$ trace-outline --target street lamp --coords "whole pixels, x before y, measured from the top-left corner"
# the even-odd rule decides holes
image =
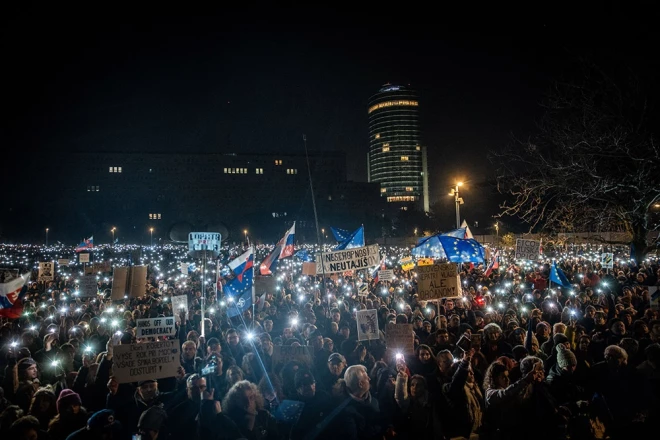
[[[112,246],[114,246],[115,239],[115,235],[116,227],[112,227],[111,231],[112,235]]]
[[[418,228],[415,228],[414,231],[414,236],[417,237]]]
[[[459,229],[460,227],[460,205],[465,203],[459,194],[459,187],[463,185],[463,182],[458,181],[455,186],[455,187],[451,189],[449,195],[454,196],[455,200],[456,218],[456,228]]]
[[[323,238],[325,241],[326,236],[325,235],[325,229],[323,228],[321,229]]]
[[[497,220],[494,226],[496,231],[496,247],[499,247],[499,223]]]
[[[152,227],[148,230],[150,230],[151,238],[151,247],[153,247],[153,234],[154,228]]]
[[[246,243],[247,241],[247,236],[248,230],[246,229],[244,229],[244,237]]]
[[[46,238],[45,242],[46,248],[48,245],[48,238],[49,228],[46,228],[45,230],[46,234]]]

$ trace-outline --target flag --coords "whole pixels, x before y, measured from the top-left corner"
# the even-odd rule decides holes
[[[483,263],[485,252],[483,246],[473,239],[462,239],[444,235],[436,235],[423,238],[420,242],[411,252],[414,257],[433,257],[439,259],[445,258],[451,262],[462,263]]]
[[[458,228],[460,229],[451,230],[440,235],[445,236],[447,236],[456,238],[465,239],[466,237],[466,229],[464,228]],[[420,241],[423,241],[429,237],[422,237],[422,238],[418,240],[418,245]]]
[[[81,252],[93,248],[93,235],[89,238],[84,240],[75,248],[75,252]]]
[[[117,238],[114,240],[114,244],[118,244],[119,242],[119,238]]]
[[[0,283],[0,316],[15,319],[21,317],[23,310],[23,298],[27,292],[27,285],[26,283],[31,274],[27,273],[5,283]]]
[[[377,284],[379,281],[379,271],[381,270],[385,270],[386,268],[385,261],[386,257],[384,255],[378,266],[377,265],[371,275],[373,280]]]
[[[485,277],[489,277],[493,270],[499,269],[499,249],[494,255],[491,261],[484,274]]]
[[[253,247],[249,250],[230,262],[228,266],[230,270],[230,274],[226,277],[226,283],[223,290],[229,301],[227,313],[228,318],[238,316],[250,308],[254,302],[253,282],[254,260]]]
[[[466,221],[464,219],[463,222],[461,225],[461,229],[464,229],[465,231],[464,237],[461,238],[468,239],[472,239],[474,238]]]
[[[334,251],[349,249],[360,247],[365,247],[364,234],[364,227],[360,226],[359,228],[349,235],[349,237],[334,248]]]
[[[557,267],[555,261],[553,261],[552,266],[550,272],[550,278],[549,276],[550,281],[562,287],[567,288],[573,288],[565,275],[562,270]]]
[[[292,256],[294,252],[295,226],[295,221],[293,226],[286,232],[284,236],[276,245],[273,251],[264,259],[260,265],[260,273],[262,276],[271,275],[276,266],[278,260],[284,258]]]
[[[335,240],[341,243],[349,239],[351,235],[350,231],[343,229],[342,229],[331,227],[331,230],[335,238]]]
[[[294,256],[303,262],[312,262],[313,260],[312,256],[309,253],[306,249],[299,250],[301,251],[296,252]]]
[[[302,413],[306,403],[299,401],[287,400],[283,400],[273,413],[275,420],[283,423],[292,424],[296,424],[298,421]]]

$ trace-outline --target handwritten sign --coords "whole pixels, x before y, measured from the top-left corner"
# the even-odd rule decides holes
[[[515,260],[530,260],[535,261],[539,258],[540,252],[540,241],[529,240],[521,239],[517,239],[516,241]]]
[[[136,338],[139,339],[151,337],[174,336],[175,332],[175,317],[162,317],[160,318],[156,318],[138,319],[136,322]]]
[[[187,295],[178,295],[176,296],[172,296],[171,301],[173,313],[177,323],[180,321],[180,311],[185,310],[187,316],[188,310],[188,300]]]
[[[369,340],[375,340],[379,339],[377,311],[375,308],[370,310],[360,310],[356,312],[358,335],[358,341]]]
[[[273,366],[280,364],[285,364],[291,361],[296,361],[304,363],[312,367],[313,354],[308,346],[274,346],[272,358]]]
[[[445,263],[426,266],[418,267],[417,271],[418,293],[420,300],[433,300],[442,298],[457,297],[461,295],[461,288],[460,277],[457,273],[456,263]]]
[[[177,370],[180,366],[180,353],[178,340],[122,345],[114,346],[113,369],[113,374],[119,383],[130,383],[144,380],[165,378],[176,376]]]
[[[85,267],[85,274],[87,275],[101,273],[108,273],[112,271],[112,264],[109,262],[101,262],[97,263],[94,263]]]
[[[78,254],[79,259],[79,263],[89,263],[90,259],[90,254],[85,252]]]
[[[96,297],[98,292],[98,286],[96,276],[90,275],[92,276],[84,276],[79,279],[78,287],[79,293],[79,298],[85,298]]]
[[[316,263],[316,273],[321,274],[342,273],[351,270],[367,269],[378,265],[380,261],[379,245],[372,245],[363,247],[355,248],[333,252],[321,253],[317,254]]]
[[[394,271],[390,269],[388,270],[380,270],[378,273],[378,277],[379,281],[392,281],[394,278]]]
[[[389,323],[386,328],[386,343],[388,350],[393,350],[405,354],[414,354],[414,343],[413,328],[412,324],[395,324]]]

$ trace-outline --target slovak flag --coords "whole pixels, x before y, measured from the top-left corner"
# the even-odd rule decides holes
[[[30,273],[25,274],[5,283],[0,283],[0,316],[15,319],[21,316],[23,309],[22,300],[27,291],[26,281],[30,278]]]
[[[249,250],[230,262],[228,266],[231,272],[226,278],[226,283],[223,290],[229,301],[227,314],[230,318],[241,314],[250,308],[254,302],[253,291],[253,280],[254,256],[252,246]]]
[[[499,249],[494,255],[492,259],[484,274],[484,276],[489,277],[493,270],[499,269]]]
[[[379,272],[380,270],[384,270],[386,269],[385,260],[385,255],[381,260],[378,266],[377,265],[372,273],[372,279],[376,285],[379,281]]]
[[[75,252],[81,252],[93,248],[93,236],[89,237],[91,238],[86,239],[82,242],[76,247]]]
[[[474,238],[472,233],[465,219],[462,223],[461,225],[461,229],[465,229],[465,234],[463,238],[464,239],[472,239]]]
[[[271,275],[275,267],[278,260],[284,258],[292,256],[294,253],[295,229],[295,221],[293,225],[277,244],[272,252],[264,259],[260,265],[260,273],[262,276]]]

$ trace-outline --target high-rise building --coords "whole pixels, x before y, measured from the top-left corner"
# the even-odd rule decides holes
[[[387,84],[370,98],[368,107],[369,127],[369,137],[368,170],[369,181],[379,183],[382,197],[390,203],[397,203],[403,206],[414,205],[425,211],[429,211],[428,179],[426,152],[425,147],[421,145],[419,122],[419,101],[415,91],[402,86]]]

